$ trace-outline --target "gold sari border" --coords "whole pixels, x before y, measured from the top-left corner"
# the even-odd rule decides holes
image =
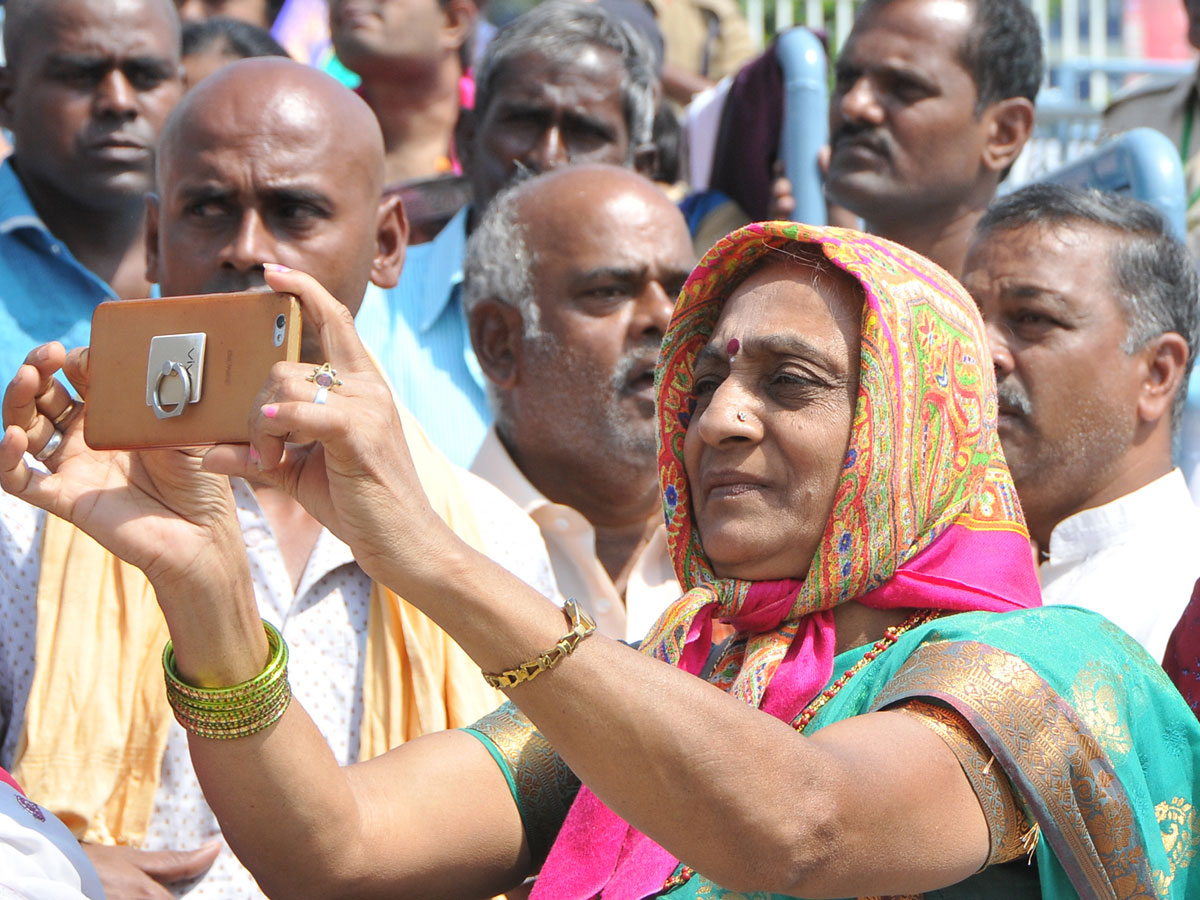
[[[871,706],[874,711],[919,697],[942,703],[960,713],[989,748],[1081,897],[1114,898],[1157,898],[1148,858],[1128,797],[1106,749],[1077,712],[1023,660],[1000,649],[974,641],[928,643],[917,650],[884,687]]]

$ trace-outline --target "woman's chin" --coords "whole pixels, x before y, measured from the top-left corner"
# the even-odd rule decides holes
[[[705,547],[705,552],[717,576],[723,579],[735,579],[749,581],[772,581],[804,578],[811,562],[811,556],[805,559],[797,555],[793,547],[790,552],[773,556],[762,555],[762,547],[751,544],[738,548],[742,552],[722,552],[723,548],[714,552]]]

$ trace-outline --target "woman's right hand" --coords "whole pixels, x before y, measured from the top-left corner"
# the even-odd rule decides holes
[[[211,471],[240,475],[280,487],[300,502],[311,515],[352,548],[362,570],[403,594],[418,579],[442,579],[455,551],[465,547],[431,508],[414,465],[392,392],[357,336],[352,315],[311,276],[277,266],[265,267],[270,288],[298,296],[307,323],[316,327],[325,361],[332,367],[338,381],[318,404],[313,363],[276,363],[249,419],[252,445],[228,445],[212,449],[203,465]]]
[[[143,570],[161,595],[174,595],[174,586],[202,580],[217,585],[223,572],[239,580],[245,557],[229,480],[201,470],[202,451],[163,450],[140,452],[92,450],[83,439],[87,389],[87,350],[79,349],[68,355],[60,343],[49,343],[33,350],[8,386],[3,403],[5,430],[0,446],[0,488],[77,526],[114,554]],[[23,453],[42,453],[57,432],[61,443],[43,461],[49,473],[28,466]],[[61,369],[84,400],[77,402],[55,376]]]

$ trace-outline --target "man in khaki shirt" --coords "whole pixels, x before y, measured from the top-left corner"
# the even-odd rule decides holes
[[[599,165],[574,165],[554,170],[502,192],[494,198],[469,241],[465,267],[464,298],[474,350],[489,383],[495,422],[472,468],[520,505],[540,526],[561,593],[586,607],[607,635],[637,641],[680,592],[668,554],[657,468],[653,376],[660,346],[677,295],[695,260],[683,215],[653,183],[626,169]]]

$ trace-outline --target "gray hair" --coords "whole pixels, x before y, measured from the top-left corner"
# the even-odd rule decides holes
[[[520,204],[522,189],[529,179],[524,178],[506,187],[493,198],[467,241],[464,264],[463,305],[468,317],[477,303],[485,299],[493,299],[518,309],[522,314],[526,338],[540,335],[539,308],[534,301],[531,268],[536,261],[536,254],[529,250],[525,226],[520,222]]]
[[[482,119],[494,95],[495,83],[500,73],[516,58],[533,53],[553,62],[564,63],[575,60],[583,49],[591,47],[607,48],[619,56],[623,64],[620,88],[623,111],[629,136],[628,162],[632,162],[635,151],[652,140],[657,82],[653,50],[645,39],[632,27],[597,4],[578,0],[547,0],[502,28],[489,43],[475,75],[476,92],[475,115]]]
[[[1184,244],[1170,233],[1166,220],[1153,206],[1132,197],[1057,184],[1041,183],[1027,186],[995,201],[975,227],[977,237],[1030,225],[1050,226],[1095,225],[1121,234],[1111,257],[1112,284],[1129,327],[1123,350],[1132,354],[1163,333],[1177,333],[1187,341],[1189,357],[1181,387],[1174,398],[1173,427],[1178,426],[1187,394],[1187,382],[1200,342],[1200,278]]]

